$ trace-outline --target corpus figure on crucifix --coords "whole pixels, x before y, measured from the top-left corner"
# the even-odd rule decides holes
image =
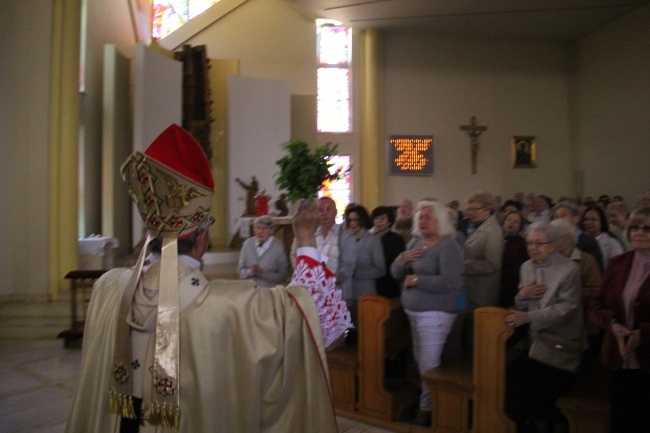
[[[483,131],[487,130],[487,126],[481,126],[477,125],[476,117],[472,115],[471,120],[471,124],[469,125],[460,126],[460,130],[467,132],[471,139],[472,168],[472,174],[477,174],[477,158],[479,143],[478,138]]]

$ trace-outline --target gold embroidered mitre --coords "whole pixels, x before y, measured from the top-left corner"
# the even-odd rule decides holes
[[[143,220],[152,236],[175,237],[183,238],[195,231],[208,216],[213,194],[214,184],[209,163],[198,143],[183,129],[176,125],[171,125],[151,144],[144,154],[135,151],[121,166],[122,179],[127,185],[130,196],[137,206]]]

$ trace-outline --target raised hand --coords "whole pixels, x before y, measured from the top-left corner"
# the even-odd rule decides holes
[[[292,225],[297,247],[309,246],[316,247],[315,234],[316,229],[318,226],[318,217],[316,199],[309,202],[302,200],[298,210],[292,220]]]

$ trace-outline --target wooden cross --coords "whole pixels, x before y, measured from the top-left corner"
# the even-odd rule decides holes
[[[472,174],[477,174],[477,158],[479,143],[478,138],[482,132],[488,130],[487,126],[481,126],[477,125],[476,118],[475,116],[471,116],[471,125],[460,126],[460,130],[467,132],[471,139],[471,147],[472,169]]]

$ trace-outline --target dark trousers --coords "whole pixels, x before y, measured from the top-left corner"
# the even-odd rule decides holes
[[[532,388],[530,392],[533,419],[544,422],[547,426],[549,431],[553,431],[554,425],[566,424],[566,420],[556,405],[557,400],[564,394],[575,379],[575,374],[570,372],[552,367],[529,358],[531,370],[531,379]]]
[[[607,377],[608,394],[610,406],[610,433],[650,433],[650,374],[641,369],[621,369],[608,372]]]

